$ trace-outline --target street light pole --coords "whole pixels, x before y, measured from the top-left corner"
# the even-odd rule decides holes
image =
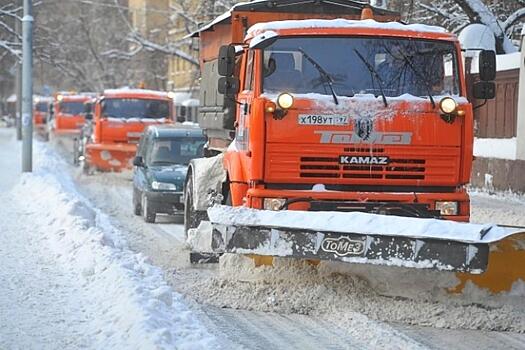
[[[24,15],[22,19],[23,40],[22,47],[23,53],[22,76],[22,162],[22,172],[32,172],[32,158],[33,110],[33,93],[32,70],[32,57],[33,53],[32,40],[32,27],[33,23],[32,10],[32,0],[24,0]]]
[[[21,112],[22,100],[22,71],[21,73],[22,66],[20,61],[17,56],[16,61],[15,89],[16,98],[15,121],[17,140],[22,140]],[[21,31],[20,25],[20,21],[15,17],[15,42],[19,42],[19,38]]]

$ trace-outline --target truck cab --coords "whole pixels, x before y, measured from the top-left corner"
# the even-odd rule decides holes
[[[456,36],[439,27],[418,24],[408,25],[393,21],[396,15],[364,6],[359,18],[351,13],[339,13],[343,18],[336,18],[334,5],[323,4],[321,15],[280,13],[273,16],[284,20],[266,22],[268,7],[250,8],[253,14],[245,14],[243,4],[231,11],[230,23],[216,22],[200,31],[203,76],[199,122],[208,136],[211,153],[221,153],[227,180],[223,196],[230,196],[232,205],[271,210],[290,209],[325,211],[352,211],[468,221],[470,209],[465,185],[469,182],[472,163],[473,125],[472,105],[468,101],[459,41]],[[493,72],[488,72],[474,89],[478,97],[490,98],[493,93]],[[222,114],[212,107],[214,87],[223,98]],[[237,32],[239,23],[245,24],[244,37]],[[232,43],[217,48],[217,43],[232,39]],[[492,56],[487,52],[485,61],[490,69]],[[211,60],[213,47],[216,51],[216,61]]]
[[[60,93],[55,96],[55,100],[53,104],[54,117],[53,124],[53,131],[55,136],[77,137],[80,133],[80,130],[83,126],[85,122],[85,118],[83,114],[84,110],[84,103],[91,98],[89,95],[79,94],[66,94]]]
[[[106,90],[96,101],[93,108],[93,120],[92,135],[87,140],[87,144],[82,148],[86,151],[83,157],[85,167],[89,167],[107,171],[117,171],[131,168],[133,158],[136,152],[138,142],[146,126],[157,124],[168,124],[173,122],[173,102],[170,94],[166,92],[138,89],[121,89],[119,90]]]

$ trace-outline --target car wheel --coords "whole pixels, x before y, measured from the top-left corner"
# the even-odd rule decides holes
[[[156,214],[152,209],[148,203],[147,195],[143,195],[142,198],[142,213],[144,221],[148,223],[154,223],[156,218]]]
[[[194,209],[193,204],[193,181],[190,173],[185,189],[184,198],[184,230],[186,238],[188,237],[188,232],[190,229],[197,228],[201,221],[208,220],[207,211],[198,211]]]

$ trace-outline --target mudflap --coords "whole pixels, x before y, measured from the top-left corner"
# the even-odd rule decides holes
[[[418,268],[424,268],[448,271],[465,272],[472,274],[479,274],[486,270],[489,258],[489,243],[473,243],[425,238],[421,239],[406,237],[333,232],[298,229],[257,226],[248,226],[213,224],[213,233],[212,248],[216,251],[221,251],[233,253],[325,260]]]
[[[191,251],[189,256],[191,265],[192,264],[202,264],[215,263],[219,263],[219,259],[222,254],[223,253],[205,253],[195,252]]]

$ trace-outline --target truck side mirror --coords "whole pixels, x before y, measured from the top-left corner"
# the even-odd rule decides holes
[[[238,78],[232,77],[221,77],[218,81],[218,92],[224,95],[229,96],[234,95],[238,93],[240,88],[240,83]]]
[[[235,47],[230,45],[225,45],[220,47],[218,61],[218,75],[225,77],[229,77],[233,76],[234,72],[235,62]]]
[[[133,160],[133,165],[139,167],[143,167],[144,165],[143,157],[141,156],[136,156]]]
[[[479,55],[479,74],[480,80],[485,81],[493,81],[496,76],[496,55],[494,51],[490,50],[482,50]]]
[[[495,84],[494,82],[488,81],[479,81],[474,84],[473,89],[473,94],[476,99],[493,99],[495,96],[496,91]]]

